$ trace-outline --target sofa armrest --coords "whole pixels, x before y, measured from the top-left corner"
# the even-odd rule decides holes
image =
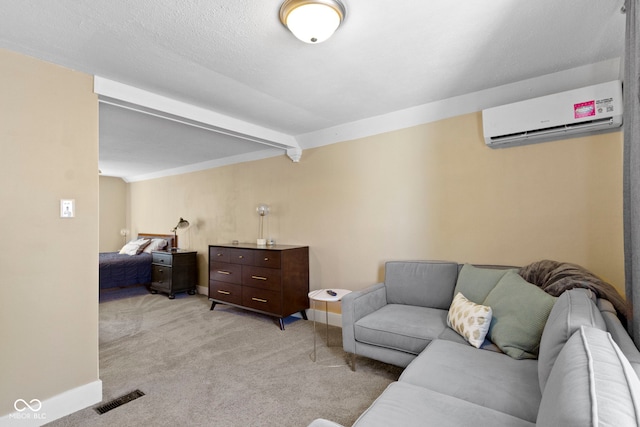
[[[381,308],[387,304],[386,293],[386,288],[384,283],[379,283],[363,290],[352,292],[344,296],[342,300],[342,325],[343,347],[346,352],[355,353],[355,323],[363,317]]]
[[[640,378],[640,352],[629,335],[617,316],[617,313],[613,305],[607,300],[600,298],[597,301],[597,305],[605,321],[608,331],[625,356],[628,360]]]
[[[312,422],[312,423],[307,426],[310,427],[343,427],[343,426],[334,422],[324,419],[317,419]]]

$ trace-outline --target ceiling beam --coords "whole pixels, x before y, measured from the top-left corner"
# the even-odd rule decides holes
[[[147,114],[214,132],[231,136],[285,150],[286,154],[295,162],[299,162],[302,150],[294,136],[283,133],[247,122],[187,103],[98,76],[94,76],[94,92],[99,96],[99,102]]]

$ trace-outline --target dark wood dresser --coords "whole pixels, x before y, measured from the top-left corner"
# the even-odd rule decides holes
[[[174,251],[170,252],[158,251],[151,252],[152,258],[152,280],[150,288],[152,293],[163,292],[168,294],[169,299],[174,299],[176,293],[185,291],[192,295],[196,293],[197,277],[197,265],[196,258],[197,252],[193,251]]]
[[[305,246],[279,245],[259,247],[255,244],[242,243],[231,245],[209,245],[209,298],[212,302],[211,310],[219,303],[228,304],[279,318],[280,329],[284,330],[283,318],[300,311],[303,318],[307,319],[305,310],[309,308],[309,248]]]

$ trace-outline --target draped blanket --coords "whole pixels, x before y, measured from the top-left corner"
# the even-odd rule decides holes
[[[566,290],[577,288],[584,288],[589,289],[593,292],[600,298],[608,300],[615,308],[621,320],[625,321],[630,319],[631,310],[625,299],[621,296],[614,287],[579,265],[549,260],[542,260],[523,267],[519,270],[519,274],[528,282],[537,285],[543,290],[552,295],[557,297]]]

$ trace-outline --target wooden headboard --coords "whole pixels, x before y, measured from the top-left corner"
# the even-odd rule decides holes
[[[169,252],[172,248],[176,248],[178,244],[177,237],[172,234],[164,234],[142,233],[138,233],[138,238],[160,238],[164,239],[168,241],[168,246],[164,249]]]

